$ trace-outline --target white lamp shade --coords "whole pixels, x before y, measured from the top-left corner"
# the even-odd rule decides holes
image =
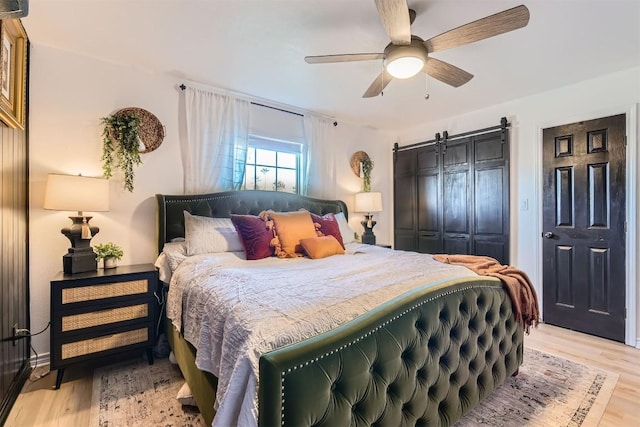
[[[355,212],[365,212],[369,213],[374,212],[378,212],[382,211],[382,207],[381,192],[362,192],[355,194]]]
[[[55,174],[49,174],[47,178],[44,205],[44,209],[83,212],[81,211],[100,212],[109,210],[109,180],[101,178]]]

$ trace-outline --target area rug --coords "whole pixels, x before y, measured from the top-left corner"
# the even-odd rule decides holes
[[[523,364],[517,376],[510,378],[455,425],[460,427],[489,426],[499,427],[526,426],[545,427],[578,426],[589,427],[598,425],[612,394],[619,375],[525,347]]]
[[[597,425],[612,394],[618,378],[616,374],[525,347],[524,360],[518,376],[510,378],[455,425],[460,427],[493,426],[497,427],[528,426],[542,427],[579,426],[588,427]],[[204,421],[194,408],[181,406],[175,398],[184,381],[178,367],[169,363],[167,359],[159,359],[152,365],[142,362],[108,366],[95,371],[94,379],[90,427],[142,426],[185,427],[205,427]]]
[[[203,419],[196,407],[182,406],[175,397],[185,381],[177,365],[170,364],[168,358],[154,360],[154,364],[150,365],[144,360],[131,363],[123,363],[105,366],[94,371],[90,420],[89,427],[150,427],[154,426],[171,427],[197,427],[206,426]]]

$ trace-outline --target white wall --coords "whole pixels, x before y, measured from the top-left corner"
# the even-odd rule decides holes
[[[155,203],[154,193],[182,194],[183,176],[179,144],[179,110],[180,92],[177,87],[181,82],[168,75],[152,74],[136,68],[107,63],[41,45],[31,45],[30,102],[30,273],[31,329],[37,331],[45,327],[49,319],[50,279],[62,269],[62,258],[71,244],[59,230],[71,223],[66,212],[46,211],[42,209],[46,177],[48,173],[82,174],[88,176],[101,176],[101,128],[99,119],[121,108],[133,106],[146,109],[156,115],[166,128],[166,137],[158,149],[142,156],[143,165],[136,169],[135,189],[132,194],[123,190],[119,178],[111,181],[111,208],[109,212],[95,213],[91,223],[101,229],[91,244],[112,241],[122,246],[125,254],[121,264],[151,263],[156,257]],[[338,181],[336,198],[343,199],[352,209],[354,193],[360,190],[360,180],[351,171],[349,163],[352,152],[359,150],[367,151],[375,163],[372,182],[372,189],[382,191],[385,210],[375,217],[378,221],[375,231],[380,243],[389,243],[391,236],[391,196],[389,182],[386,178],[390,172],[387,157],[390,153],[385,143],[391,138],[374,130],[340,122],[338,117],[337,138],[332,147],[336,160]],[[291,114],[274,115],[272,110],[265,110],[263,119],[281,130],[287,128]],[[45,357],[49,350],[49,334],[43,334],[33,338],[34,349]],[[352,214],[350,223],[356,231],[362,232],[361,215]],[[294,135],[280,135],[286,139]]]
[[[640,102],[640,67],[627,70],[536,95],[471,113],[425,124],[399,133],[400,145],[432,139],[435,133],[446,130],[452,135],[499,124],[500,118],[506,116],[511,124],[511,232],[511,263],[528,272],[541,297],[542,276],[541,253],[541,167],[541,130],[548,127],[622,113],[631,113],[628,122],[636,125],[636,129],[630,129],[628,142],[637,145],[639,132],[635,106]],[[627,256],[634,267],[640,260],[640,249],[636,248]],[[631,148],[636,151],[636,158],[629,160],[636,171],[640,168],[640,159],[635,146]],[[640,185],[636,185],[635,193],[628,195],[636,200],[640,199]],[[525,200],[528,204],[528,210],[518,209]],[[640,316],[638,316],[637,331],[640,331]],[[639,222],[639,214],[631,224]],[[636,303],[640,308],[640,299]]]

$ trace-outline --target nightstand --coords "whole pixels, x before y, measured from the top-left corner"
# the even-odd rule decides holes
[[[56,390],[60,387],[65,368],[69,365],[137,349],[146,349],[149,363],[153,363],[151,350],[155,342],[156,299],[154,293],[158,284],[158,272],[153,264],[140,264],[75,274],[59,273],[51,282],[51,370],[57,369]]]

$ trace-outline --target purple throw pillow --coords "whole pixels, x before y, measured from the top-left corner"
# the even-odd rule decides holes
[[[272,230],[268,228],[266,222],[257,216],[249,215],[239,215],[231,214],[231,220],[238,233],[244,249],[247,260],[257,260],[269,257],[274,255],[274,248],[269,245],[274,236]]]
[[[326,236],[330,235],[335,237],[341,245],[343,249],[345,248],[342,237],[340,231],[339,225],[333,213],[329,213],[322,216],[316,215],[318,214],[311,213],[311,216],[314,223],[318,223],[320,226],[320,231]]]

